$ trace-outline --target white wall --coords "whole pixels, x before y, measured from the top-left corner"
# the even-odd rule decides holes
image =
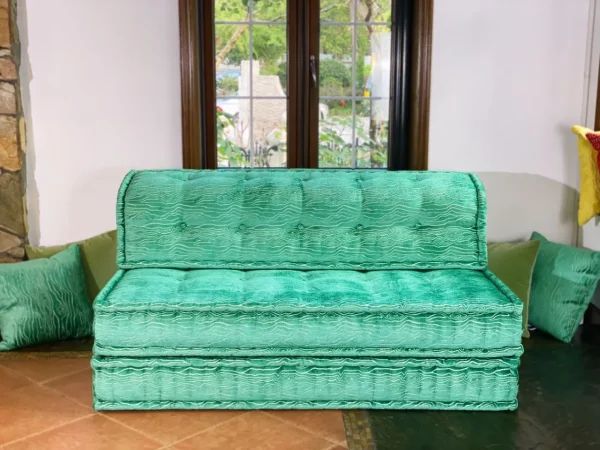
[[[581,121],[583,104],[589,0],[437,0],[435,4],[432,84],[430,169],[493,171],[538,174],[577,187],[577,154],[573,149],[575,140],[570,131],[571,126]]]
[[[18,22],[23,43],[22,86],[28,129],[28,203],[32,243],[52,244],[77,240],[114,227],[115,196],[120,180],[129,168],[181,167],[180,97],[177,4],[176,0],[20,0]],[[577,228],[574,224],[578,167],[575,139],[569,130],[573,124],[582,123],[589,107],[586,72],[590,0],[435,0],[431,111],[430,168],[436,170],[464,170],[480,172],[490,199],[490,238],[494,240],[523,239],[534,228],[555,240],[574,243]]]
[[[435,0],[431,105],[430,168],[436,170],[458,170],[539,175],[538,181],[528,175],[507,177],[504,186],[502,178],[493,177],[493,184],[486,186],[490,200],[490,214],[497,221],[490,226],[491,239],[526,238],[534,227],[558,240],[572,243],[577,231],[574,223],[576,204],[574,192],[579,182],[576,138],[570,131],[571,126],[582,122],[587,103],[585,76],[590,2],[585,0]],[[556,184],[558,190],[545,188],[548,182]],[[562,185],[566,193],[554,199]]]
[[[27,126],[27,169],[30,239],[34,244],[51,245],[82,239],[115,227],[115,200],[120,181],[129,169],[181,167],[181,114],[180,110],[178,2],[174,0],[19,0],[18,19],[22,48],[21,78]]]

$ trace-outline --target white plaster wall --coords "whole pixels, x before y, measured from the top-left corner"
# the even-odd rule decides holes
[[[178,2],[173,0],[19,0],[18,21],[22,43],[21,79],[27,126],[27,169],[30,239],[34,244],[51,245],[82,239],[115,227],[115,200],[120,181],[129,169],[181,167],[181,122]]]
[[[590,17],[590,0],[435,0],[429,167],[434,170],[459,170],[480,172],[488,192],[490,216],[489,240],[525,239],[535,229],[558,241],[574,243],[578,232],[574,222],[579,179],[576,140],[570,131],[571,125],[583,123],[588,94],[585,75],[588,41],[588,21]]]
[[[20,0],[18,20],[23,43],[22,90],[28,129],[28,203],[32,243],[56,244],[84,238],[114,227],[114,204],[119,182],[129,168],[181,167],[181,136],[177,2],[173,0]],[[586,68],[591,0],[435,0],[431,117],[430,168],[436,170],[464,170],[480,172],[490,199],[490,240],[523,239],[533,228],[561,242],[574,243],[577,230],[574,224],[578,172],[575,140],[569,129],[574,124],[584,122],[583,111],[589,109]]]
[[[594,10],[591,16],[590,31],[590,43],[588,51],[588,68],[586,80],[588,84],[588,92],[586,110],[586,119],[583,124],[593,130],[595,117],[598,81],[600,62],[600,5],[598,0],[594,0]],[[580,242],[585,247],[600,251],[600,219],[596,218],[586,224],[581,230]],[[595,295],[596,305],[600,306],[600,295]]]

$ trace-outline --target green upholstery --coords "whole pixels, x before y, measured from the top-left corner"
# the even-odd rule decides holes
[[[600,276],[600,252],[570,246],[549,241],[541,234],[534,232],[530,239],[540,241],[539,253],[534,270],[534,276],[531,290],[530,311],[530,320],[533,325],[564,342],[570,342],[573,338],[597,287]]]
[[[118,358],[95,357],[92,361],[94,372],[94,408],[99,409],[187,409],[312,408],[327,409],[336,408],[447,409],[492,410],[515,409],[518,384],[518,358],[462,359],[440,358],[274,358]]]
[[[460,357],[513,356],[521,352],[521,302],[488,272],[464,270],[416,271],[266,271],[138,269],[120,273],[112,289],[104,291],[95,304],[95,336],[96,354],[106,356],[268,355],[289,355],[450,356]]]
[[[92,335],[92,309],[87,296],[84,275],[80,259],[80,252],[77,245],[73,245],[49,258],[10,264],[0,264],[0,351],[9,350],[35,344],[59,340],[86,337]]]
[[[320,408],[381,408],[501,410],[517,408],[518,364],[521,353],[522,302],[487,268],[485,193],[476,175],[459,173],[314,170],[227,170],[207,171],[167,170],[130,172],[120,188],[117,205],[118,263],[121,268],[95,299],[94,402],[95,409]]]
[[[238,170],[178,171],[130,172],[120,188],[117,210],[119,266],[124,269],[143,268],[301,269],[305,270],[332,269],[368,270],[462,268],[483,269],[487,263],[485,216],[486,212],[485,192],[475,175],[459,173],[301,170]]]

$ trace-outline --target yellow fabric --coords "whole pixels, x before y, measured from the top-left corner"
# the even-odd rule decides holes
[[[571,129],[578,137],[578,148],[580,164],[580,194],[578,216],[578,220],[579,226],[582,226],[595,216],[600,214],[600,178],[597,161],[598,153],[586,137],[586,133],[594,133],[594,131],[580,126],[575,126]]]

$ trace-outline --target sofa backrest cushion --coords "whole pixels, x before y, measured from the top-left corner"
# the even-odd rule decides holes
[[[486,231],[486,203],[484,189],[474,174],[443,172],[411,172],[340,170],[223,169],[202,171],[188,170],[132,171],[125,177],[119,192],[117,211],[118,246],[117,263],[124,269],[147,267],[179,268],[280,269],[348,269],[355,270],[464,268],[481,269],[487,266]]]

